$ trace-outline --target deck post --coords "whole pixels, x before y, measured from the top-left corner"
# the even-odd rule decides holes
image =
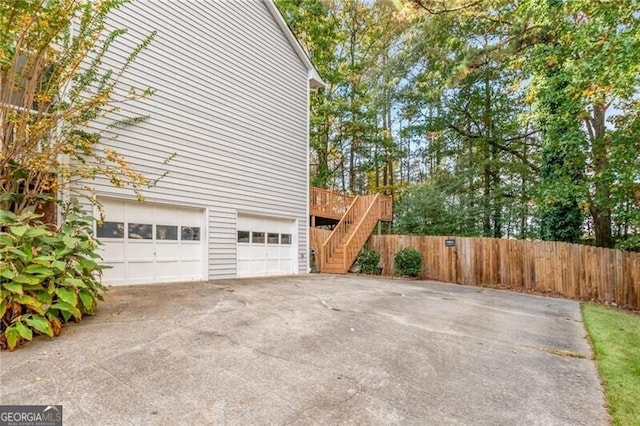
[[[381,222],[380,219],[377,223],[377,233],[379,237],[381,234]]]
[[[311,227],[314,228],[316,227],[316,219],[315,215],[312,215],[311,218]]]

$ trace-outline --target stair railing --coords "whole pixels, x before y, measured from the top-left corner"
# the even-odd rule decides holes
[[[360,219],[366,205],[362,202],[364,201],[362,196],[356,196],[351,203],[339,222],[334,228],[332,232],[325,242],[321,245],[320,262],[320,270],[322,271],[333,255],[335,251],[339,248],[343,239],[349,231],[350,227]]]
[[[344,246],[343,271],[347,272],[355,260],[357,256],[379,220],[381,215],[380,193],[374,196],[362,197],[371,202],[366,203],[367,207],[360,218],[357,224],[351,227],[351,232]]]

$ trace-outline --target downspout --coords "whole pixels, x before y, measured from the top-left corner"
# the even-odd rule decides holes
[[[305,220],[307,237],[306,242],[307,273],[310,273],[312,269],[310,251],[310,242],[311,234],[309,220],[310,210],[310,183],[309,179],[310,167],[310,104],[311,82],[311,71],[309,71],[307,81],[306,106],[306,181],[306,216]],[[315,260],[318,256],[318,253],[315,254]]]

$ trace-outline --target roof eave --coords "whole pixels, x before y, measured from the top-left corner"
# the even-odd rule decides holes
[[[315,69],[311,69],[313,70],[309,70],[308,77],[309,84],[309,88],[314,91],[326,86],[326,84],[322,79],[319,74]]]

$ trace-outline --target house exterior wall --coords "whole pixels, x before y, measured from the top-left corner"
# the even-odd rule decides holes
[[[114,28],[128,28],[128,33],[116,42],[104,62],[105,67],[119,66],[140,39],[157,29],[156,38],[121,78],[122,86],[152,87],[156,92],[149,99],[127,103],[115,118],[148,115],[147,121],[115,130],[104,129],[102,142],[123,154],[134,169],[152,176],[165,171],[169,173],[154,187],[143,192],[147,201],[205,208],[208,222],[208,275],[210,279],[236,277],[236,226],[238,214],[246,213],[297,219],[297,268],[300,273],[308,271],[308,71],[262,1],[175,2],[174,1],[135,1],[114,12],[110,21]],[[131,191],[119,190],[102,181],[96,181],[97,195],[131,197]],[[175,157],[164,167],[162,161],[174,153]]]

